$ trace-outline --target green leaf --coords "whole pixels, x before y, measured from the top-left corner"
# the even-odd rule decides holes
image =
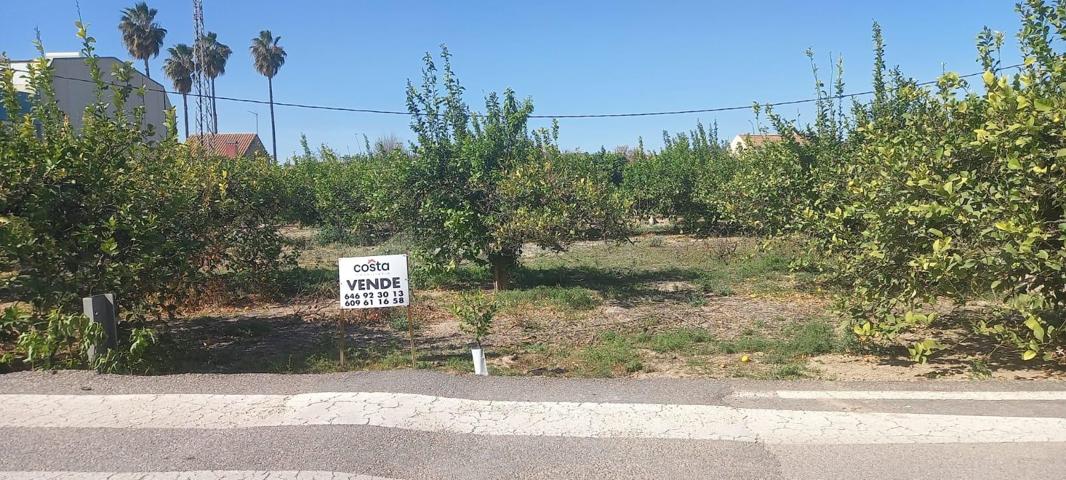
[[[1025,362],[1031,360],[1037,356],[1038,352],[1031,350],[1027,350],[1027,351],[1023,353],[1022,358]]]
[[[1037,340],[1042,341],[1044,340],[1045,332],[1043,327],[1041,323],[1034,317],[1029,317],[1023,324],[1030,329],[1033,333]]]
[[[101,251],[110,255],[117,253],[118,248],[117,241],[113,238],[109,238],[102,243],[100,247]]]

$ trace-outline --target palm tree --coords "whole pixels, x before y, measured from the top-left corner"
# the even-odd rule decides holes
[[[200,63],[202,69],[202,73],[210,79],[209,85],[213,117],[212,119],[212,133],[217,133],[218,129],[218,119],[216,101],[215,78],[225,73],[225,65],[233,51],[226,45],[218,42],[216,33],[210,32],[197,41],[202,42],[201,46],[203,58]]]
[[[272,86],[272,79],[278,72],[280,68],[284,63],[287,55],[284,49],[278,43],[281,37],[274,37],[269,30],[262,30],[258,37],[252,39],[251,51],[257,71],[268,78],[268,86],[271,118],[272,148],[274,161],[277,162],[275,119]]]
[[[184,116],[185,137],[189,138],[189,129],[187,95],[191,91],[196,68],[193,49],[189,45],[183,44],[178,44],[168,49],[170,56],[164,62],[163,71],[172,81],[174,88],[182,95]]]
[[[148,59],[157,56],[163,43],[167,30],[159,26],[154,20],[158,9],[149,8],[146,2],[139,2],[133,7],[124,9],[119,25],[123,41],[129,52],[133,57],[144,61],[145,75],[150,78]]]

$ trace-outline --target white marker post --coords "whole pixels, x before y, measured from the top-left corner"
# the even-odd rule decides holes
[[[342,258],[338,259],[339,275],[340,308],[344,310],[398,307],[405,307],[405,313],[408,326],[412,363],[412,367],[416,367],[413,327],[410,312],[410,290],[407,254]]]

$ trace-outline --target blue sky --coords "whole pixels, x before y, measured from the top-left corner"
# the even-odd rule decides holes
[[[262,29],[271,29],[288,52],[288,60],[275,79],[276,101],[405,111],[404,81],[419,79],[422,55],[445,42],[454,55],[453,66],[467,90],[467,101],[476,108],[484,94],[510,87],[521,96],[532,96],[538,114],[608,113],[718,107],[807,98],[814,94],[809,65],[803,51],[814,48],[824,76],[830,73],[829,55],[844,55],[848,91],[868,90],[872,63],[870,29],[873,19],[881,23],[886,37],[888,63],[921,80],[933,79],[946,69],[966,74],[978,70],[973,39],[984,24],[1008,34],[1002,62],[1007,65],[1019,59],[1014,35],[1018,24],[1011,0],[968,0],[964,9],[958,1],[683,1],[521,2],[483,1],[439,2],[313,0],[204,0],[206,26],[234,50],[225,75],[217,80],[218,95],[267,99],[267,81],[255,72],[248,51],[249,40]],[[752,129],[753,113],[741,112],[634,118],[561,120],[560,146],[588,150],[635,144],[641,135],[649,147],[661,146],[661,132],[692,129],[698,119],[707,124],[717,121],[723,139]],[[306,133],[312,144],[326,143],[342,153],[362,150],[362,135],[412,138],[407,117],[278,108],[278,151],[284,158],[297,150],[299,134]],[[78,51],[73,24],[77,17],[74,0],[39,0],[32,2],[2,1],[0,13],[6,24],[0,31],[0,49],[13,58],[32,57],[34,28],[39,28],[48,51]],[[134,4],[132,0],[81,0],[81,14],[98,42],[98,54],[128,58],[116,25],[122,8]],[[191,0],[157,0],[148,2],[160,11],[156,20],[169,30],[164,46],[192,41]],[[267,107],[219,101],[220,131],[255,131],[255,110],[264,142],[269,145],[269,115]],[[808,107],[788,107],[780,112],[803,121],[812,115]],[[163,55],[151,61],[154,75],[160,75]]]

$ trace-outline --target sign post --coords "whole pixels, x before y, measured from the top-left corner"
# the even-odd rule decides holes
[[[405,307],[413,367],[415,362],[414,335],[410,311],[410,293],[408,259],[406,254],[340,258],[338,262],[339,274],[340,309],[344,310],[400,307]]]
[[[409,343],[412,366],[413,370],[418,368],[417,363],[415,349],[414,331],[412,322],[410,300],[409,300],[407,305],[404,307],[409,336]],[[409,279],[409,268],[405,263],[405,270],[408,274]],[[410,292],[408,292],[408,298],[411,298]]]
[[[105,334],[103,344],[95,344],[89,347],[88,356],[91,362],[95,360],[99,354],[104,353],[117,347],[117,318],[113,294],[108,293],[82,298],[83,312],[91,321],[101,324]]]

